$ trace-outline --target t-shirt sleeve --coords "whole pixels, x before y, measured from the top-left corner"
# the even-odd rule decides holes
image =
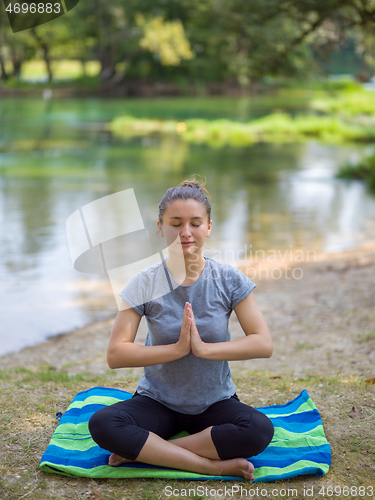
[[[235,306],[246,297],[247,297],[256,286],[256,284],[252,282],[249,278],[238,269],[234,269],[234,272],[231,280],[230,281],[231,303],[231,307],[233,310]]]
[[[139,273],[133,277],[127,284],[119,294],[120,297],[141,316],[145,315],[145,307],[143,295],[143,290],[141,276]]]

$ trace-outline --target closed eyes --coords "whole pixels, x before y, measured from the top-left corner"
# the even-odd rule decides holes
[[[199,223],[198,225],[192,224],[194,227],[199,227],[200,225]],[[177,225],[171,225],[174,227],[179,227],[181,224]]]

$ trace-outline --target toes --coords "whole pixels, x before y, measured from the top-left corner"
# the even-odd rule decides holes
[[[253,473],[254,471],[254,467],[252,463],[250,462],[248,462],[248,468],[246,472],[246,479],[253,481],[255,478]]]
[[[120,458],[120,457],[114,454],[113,454],[109,457],[108,464],[108,465],[113,466],[115,466],[119,464],[121,459]]]
[[[121,463],[125,463],[124,462],[120,460],[115,460],[117,461],[114,461],[108,464],[111,466],[115,466],[114,467],[123,464]]]

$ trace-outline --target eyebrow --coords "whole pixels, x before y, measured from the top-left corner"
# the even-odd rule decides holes
[[[203,220],[204,218],[200,216],[196,216],[191,218],[192,219],[201,219]],[[169,219],[182,219],[181,217],[175,216],[173,217],[169,217]]]

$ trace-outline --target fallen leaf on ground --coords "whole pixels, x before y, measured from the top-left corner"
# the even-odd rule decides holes
[[[349,413],[349,416],[352,418],[364,418],[364,417],[363,413],[355,409],[354,405]]]
[[[366,383],[370,383],[375,384],[375,377],[373,377],[368,379],[367,378]]]
[[[91,492],[87,492],[86,497],[87,500],[100,500],[101,498],[101,494],[100,490],[92,490]]]

